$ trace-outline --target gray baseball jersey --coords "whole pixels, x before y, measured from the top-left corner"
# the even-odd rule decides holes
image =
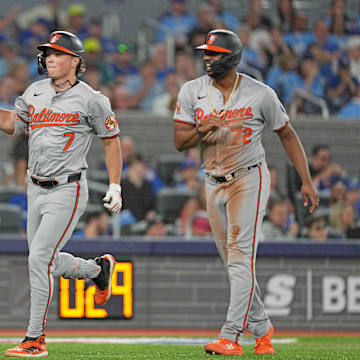
[[[221,330],[220,337],[227,338],[237,344],[247,325],[257,339],[269,332],[270,322],[261,300],[259,287],[256,280],[255,271],[256,254],[262,222],[270,190],[270,178],[265,159],[265,154],[261,141],[261,134],[265,124],[275,131],[279,131],[287,125],[289,120],[285,110],[271,88],[241,73],[241,82],[226,105],[223,95],[217,87],[212,87],[210,77],[206,75],[184,84],[180,91],[174,117],[174,121],[198,127],[206,122],[211,112],[211,101],[215,114],[222,114],[228,125],[208,133],[202,138],[203,166],[206,173],[206,201],[209,220],[218,250],[227,268],[230,284],[230,300],[226,322]],[[227,105],[227,111],[222,113]]]
[[[43,177],[50,177],[75,173],[87,168],[86,157],[94,133],[101,138],[109,138],[117,136],[119,132],[116,119],[111,109],[108,98],[93,89],[82,81],[66,91],[56,93],[51,84],[51,79],[45,79],[34,83],[27,88],[23,95],[17,98],[15,106],[17,114],[16,133],[28,131],[29,135],[29,174]]]
[[[205,172],[219,176],[238,169],[254,165],[264,160],[265,154],[261,141],[261,133],[266,123],[272,130],[277,131],[286,126],[289,119],[283,107],[272,89],[262,83],[242,74],[242,79],[229,104],[225,119],[230,128],[225,129],[219,129],[209,136],[209,141],[203,143],[203,164]],[[210,86],[210,78],[206,75],[188,82],[183,85],[180,91],[174,117],[175,121],[198,126],[206,122],[211,112],[209,100]],[[215,114],[221,113],[225,106],[223,96],[216,87],[212,87],[213,105]]]
[[[72,87],[62,92],[56,93],[52,85],[52,79],[46,79],[34,83],[27,88],[23,95],[16,99],[16,108],[15,135],[26,131],[29,135],[28,203],[28,213],[27,234],[29,249],[29,274],[31,289],[31,298],[30,319],[27,333],[28,337],[38,337],[44,333],[47,314],[53,291],[53,276],[61,276],[72,278],[92,278],[97,277],[101,269],[93,259],[85,260],[60,251],[69,239],[79,219],[85,210],[88,197],[88,192],[85,171],[87,167],[86,156],[94,133],[102,139],[116,137],[119,133],[118,125],[107,98],[80,80]],[[38,180],[59,180],[57,186],[43,187],[32,182]],[[81,172],[81,178],[77,177]]]

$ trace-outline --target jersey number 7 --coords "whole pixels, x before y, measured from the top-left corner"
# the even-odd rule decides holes
[[[69,139],[65,146],[63,150],[66,151],[67,151],[74,139],[75,134],[73,133],[64,133],[65,138],[66,137],[69,137]]]

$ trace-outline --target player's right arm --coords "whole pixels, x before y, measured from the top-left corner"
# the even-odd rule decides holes
[[[202,141],[206,141],[209,134],[218,128],[226,125],[225,121],[217,116],[211,116],[205,124],[198,125],[195,114],[196,87],[193,82],[188,82],[181,87],[178,97],[178,99],[174,116],[174,120],[173,137],[175,146],[177,150],[182,151],[196,146]]]
[[[222,127],[227,126],[225,120],[217,116],[213,116],[208,119],[207,123],[202,125],[197,128],[195,126],[191,126],[191,124],[185,124],[175,120],[174,125],[173,138],[174,136],[174,143],[177,150],[182,151],[188,149],[197,145],[202,141],[206,141],[208,134],[218,128]]]
[[[13,135],[15,130],[15,125],[16,111],[12,110],[13,111],[2,109],[0,109],[0,129],[10,135]]]

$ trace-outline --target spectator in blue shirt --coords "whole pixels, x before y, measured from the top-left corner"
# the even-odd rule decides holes
[[[196,15],[197,24],[195,28],[189,33],[188,38],[188,43],[195,56],[198,52],[195,48],[200,45],[203,44],[208,32],[214,29],[223,27],[223,25],[217,22],[217,20],[209,4],[204,3],[199,6],[197,10]]]
[[[356,94],[351,100],[351,101],[343,106],[336,115],[337,117],[345,119],[354,119],[360,120],[360,86],[358,83],[357,87]]]
[[[175,189],[181,190],[187,192],[193,192],[195,193],[200,186],[201,182],[201,171],[199,165],[196,161],[192,160],[186,159],[180,165],[179,169],[177,169],[177,174],[178,182]]]
[[[168,63],[167,48],[165,43],[158,43],[160,44],[156,44],[152,47],[151,60],[156,69],[156,73],[157,79],[165,85],[165,78],[169,73],[173,73],[175,70],[174,66],[172,66]]]
[[[118,44],[118,42],[115,38],[109,37],[104,37],[103,34],[102,23],[100,19],[96,18],[89,20],[89,25],[87,31],[88,31],[88,35],[90,38],[94,38],[98,40],[104,53],[106,54],[110,54],[115,53],[117,49],[116,48]]]
[[[19,41],[21,49],[22,54],[29,60],[33,60],[34,54],[34,49],[39,43],[46,42],[48,37],[50,24],[47,20],[43,19],[38,19],[32,23],[29,28],[24,29],[19,31]]]
[[[86,9],[84,5],[80,4],[71,4],[68,8],[68,19],[69,23],[66,30],[76,35],[82,40],[83,40],[89,37],[88,29],[86,24],[85,21],[85,17]]]
[[[263,8],[262,5],[262,0],[251,0],[251,2],[249,12],[252,12],[257,14],[260,19],[260,25],[262,28],[269,29],[274,25],[270,13],[270,17],[265,13]]]
[[[153,106],[154,100],[157,96],[164,93],[164,87],[162,83],[157,78],[156,74],[156,70],[151,61],[147,61],[141,66],[140,73],[130,77],[125,81],[124,85],[125,89],[129,92],[130,96],[130,104],[131,108],[135,109],[139,109],[145,111],[151,111]]]
[[[338,59],[340,53],[338,44],[333,39],[329,38],[329,30],[328,26],[325,21],[318,21],[315,26],[314,32],[315,34],[315,41],[311,44],[309,46],[307,50],[313,54],[317,61],[320,67],[320,72],[323,77],[328,78],[332,76],[332,62]]]
[[[160,17],[159,21],[166,31],[167,32],[161,31],[162,30],[157,31],[156,38],[158,42],[164,42],[168,34],[173,35],[178,46],[185,46],[186,42],[187,36],[192,29],[196,26],[196,20],[194,16],[186,12],[186,4],[185,0],[171,0],[171,10],[166,13]]]
[[[349,34],[354,35],[360,35],[360,14],[356,14],[351,20],[350,18],[347,28]]]
[[[315,41],[315,36],[312,32],[308,31],[308,17],[303,13],[295,13],[294,20],[292,28],[284,34],[283,38],[285,42],[295,53],[297,57],[302,57],[309,45]]]
[[[101,210],[102,211],[95,211],[91,213],[88,216],[87,222],[84,229],[76,231],[73,235],[75,238],[83,240],[95,240],[99,237],[103,236],[110,235],[110,220],[109,216],[106,212]]]
[[[238,18],[232,12],[224,10],[223,5],[223,1],[221,0],[208,0],[208,4],[209,4],[215,17],[216,22],[224,24],[224,26],[228,29],[232,31],[236,31],[240,24],[240,22]]]
[[[278,23],[282,30],[284,31],[288,31],[291,29],[293,21],[294,21],[294,10],[293,1],[291,0],[278,0],[277,5],[277,9]]]
[[[300,67],[300,74],[302,78],[302,82],[299,84],[299,88],[305,89],[310,93],[318,97],[323,98],[324,96],[324,86],[325,80],[321,76],[319,72],[319,68],[317,63],[315,59],[312,54],[309,52],[304,55],[304,56],[301,62]],[[310,113],[314,114],[320,112],[320,108],[317,106],[307,101],[302,99],[301,112],[306,113]]]
[[[346,0],[332,0],[331,6],[328,15],[323,17],[323,19],[328,25],[332,32],[336,33],[338,31],[333,31],[333,29],[339,29],[341,26],[344,30],[342,31],[345,33],[351,33],[350,28],[351,30],[351,25],[352,21],[350,17],[346,14]]]
[[[239,65],[239,71],[241,71],[245,70],[244,67],[249,66],[257,68],[260,68],[259,55],[258,51],[249,47],[250,28],[247,24],[243,24],[238,30],[238,34],[243,46],[242,50],[241,61]]]
[[[138,74],[139,71],[137,66],[134,63],[135,49],[134,45],[130,43],[125,43],[123,42],[116,45],[112,52],[105,55],[107,60],[105,65],[102,69],[102,79],[104,83],[109,83],[118,81],[122,83],[125,82],[128,78]]]
[[[269,68],[277,65],[279,61],[280,56],[287,53],[291,51],[291,47],[286,44],[283,38],[283,32],[279,26],[272,26],[269,32],[270,39],[262,44],[264,45],[259,47],[259,62],[264,72],[267,72]]]
[[[14,110],[15,108],[15,101],[17,96],[19,95],[16,90],[16,83],[15,79],[11,76],[10,77],[9,75],[2,78],[1,77],[0,88],[0,107],[4,109],[10,110]]]
[[[303,88],[309,91],[313,94],[319,97],[324,97],[324,79],[320,76],[319,72],[319,68],[317,63],[315,59],[310,52],[303,57],[300,68],[300,73],[302,76],[303,81],[304,79],[304,84]]]
[[[348,40],[347,27],[347,16],[345,15],[344,6],[345,5],[343,0],[334,0],[333,4],[337,10],[334,10],[330,25],[329,24],[330,32],[329,39],[336,42],[341,50],[343,50],[346,48]]]
[[[326,99],[329,106],[330,112],[333,114],[337,113],[344,105],[350,102],[351,98],[355,96],[357,91],[358,84],[359,84],[356,78],[352,77],[349,69],[350,64],[348,56],[345,54],[338,60],[338,74],[331,77],[327,84],[326,91]]]
[[[350,71],[352,76],[356,78],[360,83],[360,36],[352,36],[351,38],[350,36],[347,46],[347,51],[350,61]]]
[[[295,56],[291,51],[286,52],[279,56],[279,68],[276,68],[269,71],[268,76],[266,83],[273,88],[278,94],[283,104],[287,106],[290,102],[292,98],[293,93],[295,89],[303,87],[303,81],[297,71],[297,65]],[[273,76],[275,72],[277,76]]]

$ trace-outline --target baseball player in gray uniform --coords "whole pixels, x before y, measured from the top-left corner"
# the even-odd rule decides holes
[[[122,163],[118,125],[107,98],[78,79],[77,75],[86,69],[82,57],[84,50],[82,42],[73,34],[62,31],[56,31],[51,34],[47,43],[37,47],[41,52],[38,56],[40,73],[47,72],[47,78],[30,85],[21,96],[16,99],[16,111],[0,110],[0,129],[15,136],[22,133],[29,133],[28,191],[28,213],[27,232],[29,252],[28,262],[31,291],[30,319],[26,336],[22,343],[16,347],[5,351],[4,355],[11,357],[43,357],[48,355],[45,343],[45,324],[49,306],[53,293],[53,277],[60,276],[67,278],[92,278],[96,286],[95,301],[101,306],[108,301],[111,295],[111,281],[115,263],[113,256],[109,254],[93,259],[86,260],[60,251],[69,239],[87,204],[88,196],[86,177],[86,156],[94,133],[103,141],[110,185],[104,200],[104,207],[117,214],[122,206],[120,183]]]
[[[261,134],[265,124],[277,133],[289,157],[294,164],[303,182],[301,189],[305,206],[311,201],[310,213],[315,210],[319,202],[319,197],[311,181],[305,153],[284,109],[273,90],[267,86],[245,75],[236,72],[236,68],[240,61],[242,45],[237,35],[231,31],[219,29],[208,33],[204,44],[196,48],[204,51],[203,59],[207,75],[185,83],[180,90],[174,117],[174,142],[177,149],[181,151],[201,144],[206,185],[207,212],[218,250],[227,269],[230,285],[230,301],[226,321],[222,328],[218,340],[205,346],[205,351],[210,354],[235,355],[242,355],[243,351],[239,341],[247,325],[256,339],[254,353],[259,354],[271,354],[275,352],[271,340],[274,330],[262,303],[255,273],[256,252],[269,193],[270,179],[261,140]]]

